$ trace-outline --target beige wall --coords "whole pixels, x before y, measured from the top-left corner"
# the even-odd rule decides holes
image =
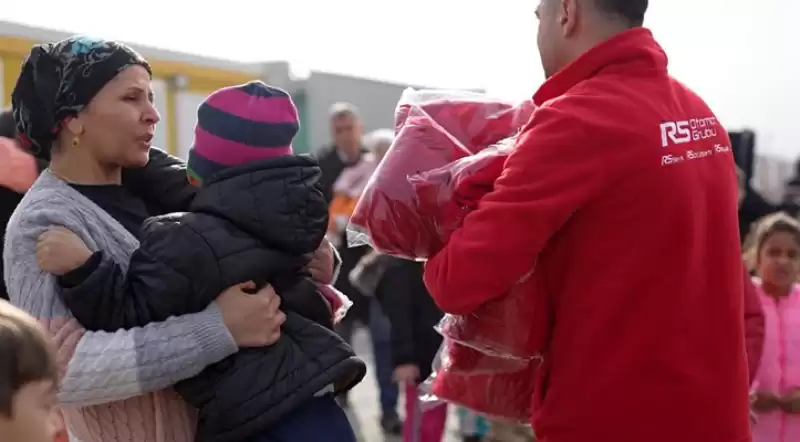
[[[206,97],[206,94],[185,91],[177,93],[175,111],[176,122],[175,127],[177,131],[177,144],[176,155],[184,159],[188,159],[188,152],[193,142],[194,134],[194,128],[197,120],[196,115],[197,109]]]

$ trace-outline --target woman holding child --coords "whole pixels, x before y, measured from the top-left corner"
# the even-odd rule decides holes
[[[91,261],[97,251],[124,268],[139,245],[139,230],[147,217],[188,210],[196,190],[187,182],[184,164],[150,146],[159,116],[153,104],[150,68],[146,61],[129,47],[113,42],[73,38],[58,43],[35,46],[25,63],[13,93],[13,108],[21,139],[37,157],[51,160],[50,166],[34,184],[9,222],[3,259],[10,300],[42,322],[56,342],[62,379],[59,395],[71,431],[83,442],[120,441],[140,442],[159,441],[189,442],[195,439],[197,415],[171,388],[174,384],[199,374],[204,368],[238,352],[240,348],[269,346],[279,340],[286,316],[279,310],[280,300],[269,284],[253,295],[243,283],[226,289],[202,311],[179,315],[138,327],[107,332],[85,330],[59,296],[71,277],[79,281],[88,279],[99,263]],[[332,278],[335,256],[328,243],[322,243],[307,265],[308,273],[317,281],[328,284]],[[48,260],[48,273],[39,267],[43,259]]]

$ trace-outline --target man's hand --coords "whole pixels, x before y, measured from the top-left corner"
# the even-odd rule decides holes
[[[775,394],[768,392],[760,391],[755,393],[754,399],[752,405],[753,410],[759,413],[766,413],[774,411],[781,408],[782,404],[782,399]]]
[[[335,252],[332,245],[326,237],[316,251],[312,254],[311,259],[307,267],[311,275],[312,279],[322,284],[332,284],[333,282],[335,258],[334,257]]]
[[[781,409],[787,413],[792,414],[800,414],[800,389],[794,389],[787,394],[780,398],[781,405]]]
[[[272,345],[280,338],[281,332],[280,328],[285,321],[285,314],[279,310],[280,304],[280,299],[271,286],[266,286],[254,294],[248,294],[257,286],[252,282],[247,282],[228,288],[217,297],[216,301],[222,313],[224,323],[240,348],[251,347],[260,347]]]
[[[82,240],[73,232],[63,227],[55,227],[45,232],[39,236],[35,251],[37,261],[41,269],[45,272],[58,276],[62,276],[82,266],[92,255],[92,253]]]
[[[412,385],[416,384],[419,380],[420,376],[420,371],[418,366],[414,364],[404,364],[396,367],[394,371],[394,379],[397,383],[407,385]]]

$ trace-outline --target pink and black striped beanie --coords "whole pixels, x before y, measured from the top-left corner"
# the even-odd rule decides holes
[[[259,81],[254,81],[246,84],[224,88],[212,93],[198,108],[197,122],[194,143],[189,152],[188,173],[190,181],[198,186],[207,181],[216,173],[226,168],[268,158],[293,154],[291,143],[299,129],[299,121],[297,109],[288,93]]]

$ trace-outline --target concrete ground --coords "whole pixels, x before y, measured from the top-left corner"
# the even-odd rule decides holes
[[[378,403],[378,393],[377,384],[374,377],[370,342],[368,333],[364,329],[360,329],[354,334],[353,345],[357,353],[364,359],[368,366],[368,375],[351,393],[349,398],[351,406],[350,417],[354,427],[362,442],[401,442],[402,438],[385,437],[379,426],[380,410]],[[457,432],[457,419],[453,409],[448,418],[448,430],[443,442],[460,442]],[[402,396],[401,401],[397,409],[402,413],[404,409]]]

